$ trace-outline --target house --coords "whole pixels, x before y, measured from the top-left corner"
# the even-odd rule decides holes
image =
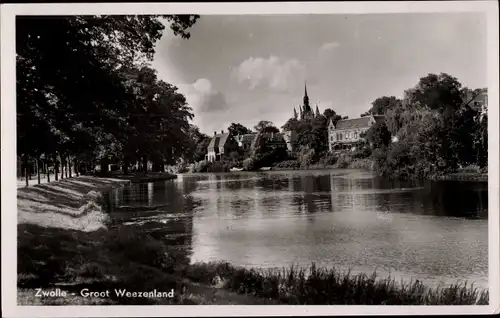
[[[253,133],[249,134],[247,134],[239,135],[235,136],[235,139],[238,144],[239,147],[245,151],[249,150],[251,147],[252,143],[254,140],[257,134]]]
[[[234,138],[233,139],[229,132],[224,133],[222,129],[220,135],[215,132],[207,148],[206,160],[210,162],[219,161],[223,160],[227,156],[233,151],[237,151],[238,144]]]
[[[328,139],[329,151],[331,152],[337,149],[342,149],[351,148],[357,142],[363,140],[361,134],[367,131],[372,125],[385,119],[385,116],[381,115],[372,115],[358,118],[341,120],[334,124],[332,120],[329,121],[328,128]]]

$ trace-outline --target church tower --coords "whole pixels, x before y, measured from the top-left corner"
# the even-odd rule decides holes
[[[307,89],[307,84],[305,83],[304,95],[303,100],[303,109],[301,119],[307,119],[312,118],[314,117],[314,113],[310,105],[309,96],[308,98]]]

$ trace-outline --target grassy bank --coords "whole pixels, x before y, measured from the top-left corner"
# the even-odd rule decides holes
[[[74,305],[125,304],[133,305],[154,304],[385,304],[483,304],[488,302],[488,293],[479,291],[469,286],[457,285],[439,289],[426,288],[421,282],[399,284],[392,279],[378,279],[374,276],[350,275],[334,269],[309,268],[303,269],[293,267],[281,270],[264,270],[239,268],[226,263],[208,263],[190,264],[186,252],[176,246],[171,246],[144,233],[139,226],[114,227],[106,228],[103,219],[95,218],[95,223],[102,226],[89,227],[85,215],[102,213],[98,192],[114,186],[120,186],[124,181],[87,177],[81,177],[19,190],[18,205],[24,208],[18,229],[18,304],[23,305]],[[174,290],[174,298],[130,298],[116,297],[113,289],[126,289],[132,292],[167,291]],[[37,288],[52,290],[58,288],[74,294],[69,297],[41,298],[35,297]],[[110,290],[110,297],[82,297],[79,292],[85,288],[95,292]],[[52,215],[50,224],[41,221],[39,213],[45,217]],[[169,226],[175,226],[174,216]]]

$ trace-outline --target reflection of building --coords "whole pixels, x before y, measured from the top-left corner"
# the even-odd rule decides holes
[[[226,133],[222,130],[220,134],[218,134],[215,132],[209,144],[207,151],[206,159],[210,162],[219,161],[223,160],[231,152],[237,149],[237,143],[235,139],[231,137],[229,132]]]
[[[382,115],[372,115],[353,119],[340,120],[335,125],[332,120],[329,121],[328,128],[328,138],[329,150],[332,151],[336,149],[343,149],[352,147],[354,143],[362,140],[361,134],[366,132],[372,125],[378,122],[383,121],[385,117]]]

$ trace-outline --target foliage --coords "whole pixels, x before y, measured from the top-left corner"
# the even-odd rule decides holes
[[[256,169],[255,160],[251,157],[247,158],[243,161],[243,169],[246,171],[251,171]]]
[[[300,167],[300,163],[296,160],[286,160],[284,161],[278,162],[275,166],[276,168],[289,169],[299,169]]]
[[[254,126],[254,130],[258,132],[260,132],[264,129],[268,127],[274,127],[274,125],[271,121],[261,120]]]
[[[316,152],[314,148],[306,146],[301,146],[298,151],[297,154],[297,159],[300,165],[300,166],[304,168],[309,166],[315,162],[316,154]]]
[[[487,147],[481,147],[481,141],[487,138],[487,122],[481,120],[477,111],[463,103],[464,99],[461,85],[456,78],[444,73],[439,75],[431,74],[420,79],[416,86],[405,91],[405,97],[401,103],[394,101],[393,105],[385,111],[385,124],[375,125],[367,132],[366,137],[374,146],[372,157],[376,170],[387,177],[414,178],[426,178],[454,172],[460,167],[476,163],[481,166],[486,166],[486,161]],[[396,136],[399,141],[392,143],[388,142],[390,135]]]
[[[208,164],[207,168],[207,172],[229,172],[231,168],[234,165],[230,162],[222,161],[215,161],[213,162]]]
[[[327,124],[330,120],[330,119],[332,120],[334,125],[340,120],[343,118],[334,111],[335,110],[329,109],[325,109],[323,115],[326,119]]]
[[[372,102],[372,107],[366,113],[362,114],[361,113],[361,117],[367,116],[371,114],[378,115],[383,115],[387,113],[387,111],[392,110],[390,109],[400,108],[402,104],[402,100],[399,99],[393,96],[387,97],[389,96],[384,96],[378,98]]]
[[[247,134],[251,134],[252,132],[251,130],[244,126],[238,123],[231,123],[231,124],[228,129],[229,133],[233,136],[235,136]]]
[[[391,141],[391,134],[388,129],[386,123],[383,121],[379,121],[374,124],[366,133],[365,137],[368,143],[374,148],[387,147]]]
[[[320,158],[318,163],[326,166],[335,165],[338,159],[338,155],[333,153],[326,153],[325,155]]]
[[[56,167],[79,161],[89,161],[93,159],[112,160],[133,160],[143,157],[171,160],[182,153],[186,147],[185,142],[187,122],[192,116],[183,96],[171,85],[157,80],[155,72],[146,65],[153,58],[155,42],[161,38],[164,26],[159,16],[80,16],[40,17],[20,17],[16,19],[17,87],[18,155],[27,158],[32,157],[56,162]],[[199,16],[164,16],[174,34],[189,39],[188,29],[196,22]],[[151,135],[152,130],[159,130],[163,134]],[[152,118],[150,125],[143,119],[147,116]]]

